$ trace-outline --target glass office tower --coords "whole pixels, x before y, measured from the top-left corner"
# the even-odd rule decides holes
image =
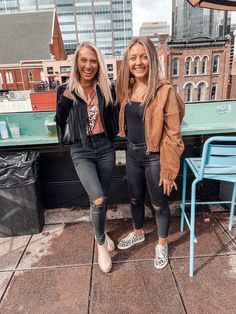
[[[230,33],[231,16],[229,11],[223,11],[193,7],[185,0],[172,0],[172,40],[187,40],[191,39],[195,37],[208,37],[213,38],[222,37]]]
[[[79,43],[85,40],[91,41],[98,46],[106,57],[113,56],[122,55],[127,45],[128,41],[132,39],[132,0],[46,0],[0,0],[0,13],[8,13],[24,11],[46,10],[56,8],[56,9],[66,51],[69,51],[76,48]]]

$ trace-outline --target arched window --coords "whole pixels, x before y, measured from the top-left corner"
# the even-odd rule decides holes
[[[176,76],[179,75],[179,62],[178,58],[174,58],[172,61],[172,76]]]
[[[194,67],[193,74],[196,75],[198,74],[199,58],[200,57],[195,57],[194,60]]]
[[[40,74],[40,79],[41,81],[45,81],[46,79],[45,80],[45,75],[43,71],[41,71]]]
[[[192,100],[192,96],[193,86],[191,83],[188,83],[185,87],[185,102],[190,102]]]
[[[214,56],[212,62],[212,73],[215,74],[219,73],[219,56]]]
[[[33,74],[31,71],[29,72],[28,73],[28,78],[29,82],[33,82],[34,81]]]
[[[202,59],[202,65],[201,72],[202,74],[206,74],[207,64],[207,56],[204,56]]]
[[[7,83],[11,84],[12,82],[13,84],[13,77],[11,72],[6,72],[6,79]]]
[[[9,72],[10,83],[13,83],[13,79],[12,74],[13,73]]]
[[[185,75],[190,75],[191,63],[191,57],[187,57],[185,63]]]
[[[217,84],[215,83],[214,82],[211,86],[211,100],[216,100],[217,98]]]
[[[197,99],[198,101],[202,101],[206,98],[205,97],[206,84],[202,82],[202,83],[199,84],[197,90]]]
[[[8,84],[10,79],[9,78],[9,73],[7,71],[5,74],[6,78],[6,81]]]

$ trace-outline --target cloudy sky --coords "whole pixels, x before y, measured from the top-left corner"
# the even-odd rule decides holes
[[[133,11],[133,18],[134,36],[139,35],[139,29],[143,22],[162,21],[168,21],[171,26],[171,8],[172,0],[134,0],[132,1]],[[236,12],[232,12],[232,22],[236,24]]]

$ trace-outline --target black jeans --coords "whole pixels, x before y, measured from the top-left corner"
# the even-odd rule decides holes
[[[127,147],[126,169],[127,175],[127,180],[131,202],[131,211],[133,222],[133,226],[135,229],[139,229],[143,228],[144,220],[144,206],[146,185],[147,185],[151,201],[154,206],[155,212],[155,218],[157,226],[157,232],[159,236],[164,238],[168,236],[168,234],[170,223],[170,211],[166,197],[163,193],[163,187],[159,186],[160,174],[160,157],[159,153],[151,153],[147,152],[145,144],[135,144],[128,142]],[[157,206],[161,208],[157,210]]]
[[[110,140],[103,133],[89,137],[88,146],[87,148],[82,147],[81,143],[75,144],[71,146],[71,156],[77,173],[81,182],[89,197],[90,203],[90,214],[97,241],[100,245],[105,242],[105,230],[106,208],[107,207],[106,202],[108,195],[113,173],[115,165],[115,150]],[[105,199],[102,205],[95,205],[94,201],[101,197]]]

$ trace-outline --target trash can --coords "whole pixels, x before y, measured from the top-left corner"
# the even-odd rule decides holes
[[[39,178],[38,180],[39,172],[39,152],[29,151],[28,152],[6,153],[0,155],[0,237],[23,235],[39,233],[42,229],[44,224],[44,217],[41,199]]]

